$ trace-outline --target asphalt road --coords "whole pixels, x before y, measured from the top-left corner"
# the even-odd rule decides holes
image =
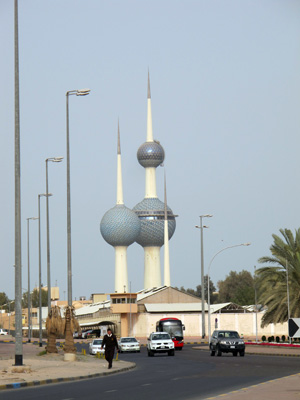
[[[142,348],[141,353],[125,354],[119,354],[123,360],[136,362],[137,368],[131,371],[100,378],[30,388],[16,389],[0,392],[0,399],[11,400],[33,400],[37,399],[48,400],[71,400],[75,399],[92,400],[108,398],[127,400],[149,400],[158,399],[187,400],[204,399],[277,378],[300,372],[299,358],[287,357],[245,355],[245,357],[234,357],[230,354],[224,354],[220,357],[211,357],[208,351],[194,350],[191,346],[187,346],[181,351],[177,351],[174,357],[169,357],[165,354],[148,357],[146,349]]]

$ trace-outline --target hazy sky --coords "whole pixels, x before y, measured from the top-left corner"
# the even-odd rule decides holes
[[[114,291],[114,249],[104,241],[100,233],[99,224],[104,213],[116,204],[117,124],[120,119],[124,198],[125,204],[131,208],[143,199],[145,188],[145,172],[136,159],[137,149],[146,139],[147,74],[150,69],[154,138],[160,141],[165,150],[168,204],[178,216],[176,230],[170,244],[171,285],[194,289],[200,282],[200,232],[195,227],[199,222],[199,215],[210,213],[213,217],[202,222],[210,227],[204,230],[205,274],[211,258],[223,247],[251,241],[251,246],[227,250],[217,256],[211,265],[211,278],[215,284],[233,270],[247,269],[252,273],[259,257],[268,255],[273,233],[279,233],[279,228],[299,229],[300,178],[299,157],[300,133],[300,2],[296,0],[222,0],[218,1],[190,0],[131,0],[19,0],[20,106],[22,233],[22,288],[27,289],[27,218],[38,215],[38,193],[45,193],[45,158],[66,155],[66,90],[91,88],[91,95],[84,97],[70,96],[73,297],[88,296],[93,293]],[[14,298],[14,1],[0,0],[1,86],[0,105],[1,265],[0,290]],[[61,299],[67,299],[66,166],[66,159],[60,164],[49,163],[50,220],[51,280],[60,287]],[[144,251],[137,243],[128,248],[128,272],[133,292],[143,288]],[[38,221],[30,221],[31,287],[38,283]],[[42,252],[42,281],[46,285],[46,237],[45,198],[41,198]],[[157,187],[159,199],[163,200],[163,167],[157,169]]]

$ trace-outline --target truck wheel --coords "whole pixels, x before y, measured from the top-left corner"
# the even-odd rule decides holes
[[[239,353],[242,358],[245,354],[245,351],[243,350],[239,352]]]
[[[222,352],[218,346],[217,349],[217,356],[222,356]]]
[[[168,352],[168,356],[174,356],[175,353],[174,350],[175,349],[171,350]]]
[[[149,357],[153,357],[154,356],[154,352],[152,350],[148,350],[148,355]]]

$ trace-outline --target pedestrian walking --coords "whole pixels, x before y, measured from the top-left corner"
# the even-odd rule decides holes
[[[101,348],[102,349],[103,349],[105,345],[105,358],[108,363],[108,369],[112,369],[112,361],[114,356],[115,346],[118,352],[119,350],[118,344],[116,336],[112,333],[112,332],[110,328],[107,329],[107,334],[105,335],[104,336]]]

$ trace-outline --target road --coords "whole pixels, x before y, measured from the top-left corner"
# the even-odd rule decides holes
[[[299,358],[287,357],[245,355],[245,357],[234,357],[230,354],[224,354],[220,357],[211,357],[208,351],[195,350],[189,345],[181,351],[176,352],[175,357],[169,357],[165,355],[157,355],[148,358],[146,349],[142,348],[141,353],[133,354],[119,354],[123,360],[136,362],[137,367],[132,371],[99,378],[45,386],[12,390],[0,392],[0,400],[33,400],[37,399],[48,400],[71,400],[76,399],[93,400],[111,397],[115,399],[129,400],[151,400],[156,399],[189,400],[204,399],[270,380],[300,372]]]

